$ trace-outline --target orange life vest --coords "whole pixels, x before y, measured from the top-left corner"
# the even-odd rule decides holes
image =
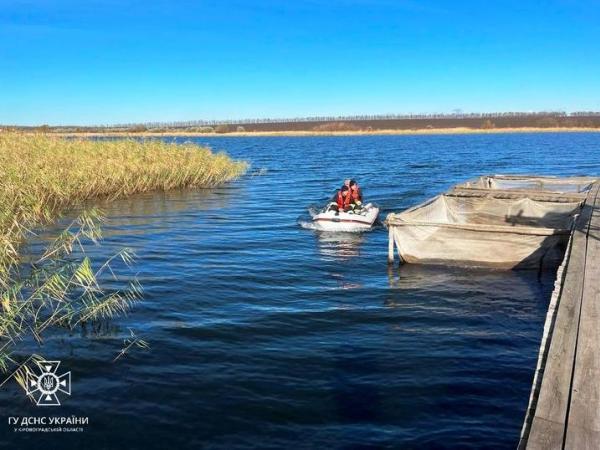
[[[360,190],[360,188],[359,187],[356,191],[350,190],[350,194],[349,197],[351,197],[351,202],[355,202],[360,201],[362,202],[362,194]]]
[[[341,190],[337,192],[336,201],[338,208],[342,209],[350,205],[351,199],[351,193],[348,191],[347,195],[344,197]]]

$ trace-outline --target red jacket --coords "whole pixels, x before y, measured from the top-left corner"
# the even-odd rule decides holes
[[[336,201],[336,202],[339,209],[343,209],[350,205],[351,199],[351,195],[349,191],[348,192],[346,196],[344,197],[341,190],[337,192]]]
[[[362,194],[360,188],[358,188],[356,192],[351,190],[350,192],[351,202],[361,201],[362,203]]]

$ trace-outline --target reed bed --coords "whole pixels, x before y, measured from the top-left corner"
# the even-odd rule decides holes
[[[142,297],[142,288],[135,277],[119,275],[134,261],[134,254],[126,248],[104,261],[92,261],[85,251],[85,246],[100,239],[101,214],[93,208],[84,210],[46,249],[42,255],[27,264],[20,263],[18,250],[31,229],[53,220],[62,212],[95,198],[116,198],[147,191],[183,188],[203,188],[215,186],[238,177],[246,171],[247,164],[190,143],[181,145],[171,144],[156,140],[103,140],[67,139],[46,135],[32,135],[0,132],[0,372],[10,373],[9,377],[0,383],[0,388],[9,378],[15,378],[25,389],[26,374],[44,358],[34,354],[24,360],[17,355],[18,343],[34,340],[40,345],[44,331],[57,326],[72,328],[113,318],[125,313]],[[147,348],[147,343],[132,332],[114,360],[118,360],[132,347]],[[116,290],[103,287],[99,281],[108,274],[120,282],[121,288]]]
[[[67,139],[41,134],[0,133],[0,283],[5,282],[10,268],[18,258],[17,249],[27,229],[52,220],[62,211],[94,198],[116,198],[147,191],[183,188],[201,188],[212,187],[233,179],[244,173],[248,165],[244,162],[236,161],[224,154],[189,143],[179,145],[156,140],[137,140],[129,139],[107,140]]]

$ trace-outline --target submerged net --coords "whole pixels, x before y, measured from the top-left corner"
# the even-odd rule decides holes
[[[404,261],[412,263],[456,264],[505,268],[526,268],[537,267],[543,262],[555,262],[563,254],[560,245],[566,242],[574,216],[580,210],[581,202],[540,202],[528,198],[512,199],[459,197],[442,195],[400,214],[389,214],[386,222],[390,228],[390,236]]]

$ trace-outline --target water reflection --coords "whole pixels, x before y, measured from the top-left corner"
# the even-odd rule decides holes
[[[407,264],[388,268],[388,281],[390,289],[386,297],[385,305],[389,307],[399,307],[419,305],[419,308],[456,309],[458,301],[463,303],[462,309],[474,313],[492,314],[509,305],[514,315],[532,315],[536,307],[535,301],[525,304],[514,303],[514,298],[517,292],[520,297],[533,299],[542,297],[544,293],[552,289],[556,271],[546,271],[539,275],[536,271],[497,271],[481,269]],[[430,300],[433,294],[438,298],[434,306]]]
[[[361,247],[365,240],[365,233],[336,232],[316,231],[317,239],[319,248],[319,252],[323,260],[331,261],[332,260],[348,260],[360,256],[361,252]]]
[[[105,239],[115,236],[127,235],[130,240],[137,236],[144,236],[149,233],[153,233],[159,236],[170,231],[175,232],[186,223],[190,226],[193,222],[201,220],[215,226],[228,219],[222,211],[230,207],[234,199],[238,197],[242,190],[239,184],[233,183],[224,187],[209,189],[187,190],[179,190],[164,192],[151,192],[138,194],[125,198],[114,200],[105,199],[88,203],[80,207],[74,208],[54,225],[41,230],[28,242],[25,260],[28,254],[34,257],[40,254],[47,245],[57,237],[59,229],[61,231],[86,208],[95,207],[100,209],[109,220],[102,227],[102,232]]]
[[[233,199],[240,195],[241,187],[234,185],[222,188],[145,193],[113,201],[106,200],[96,204],[111,220],[111,225],[130,227],[144,226],[151,222],[160,228],[158,231],[164,231],[178,225],[181,221],[194,217],[199,211],[204,212],[203,219],[215,221],[223,219],[221,211],[230,206]]]

